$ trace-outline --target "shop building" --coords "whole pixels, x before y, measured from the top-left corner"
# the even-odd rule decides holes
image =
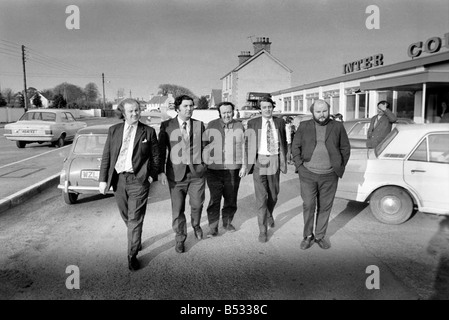
[[[377,114],[377,102],[385,100],[391,103],[393,111],[398,117],[409,118],[418,123],[430,123],[439,122],[441,113],[441,106],[444,101],[449,106],[449,32],[442,37],[434,37],[415,43],[404,49],[410,60],[390,65],[384,65],[385,57],[381,54],[377,54],[352,62],[344,64],[342,68],[343,76],[272,92],[270,93],[278,106],[282,106],[282,112],[295,112],[310,113],[309,108],[316,99],[323,99],[329,103],[333,114],[339,113],[343,115],[344,120],[371,117]]]

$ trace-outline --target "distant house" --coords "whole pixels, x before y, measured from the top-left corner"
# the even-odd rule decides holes
[[[156,109],[163,110],[168,110],[170,105],[174,102],[174,99],[171,93],[167,96],[157,95],[152,97],[147,104],[147,110],[152,110]]]
[[[33,102],[34,99],[36,95],[39,95],[41,100],[42,104],[41,108],[47,108],[52,105],[51,104],[52,102],[47,95],[42,93],[39,91],[35,91],[31,96],[29,99],[29,104],[31,108],[35,108],[38,107],[34,105]]]
[[[249,51],[244,51],[238,56],[239,60],[239,65],[222,77],[222,101],[229,101],[235,104],[238,109],[251,107],[257,105],[258,98],[262,96],[260,93],[270,93],[291,86],[291,75],[293,71],[270,53],[271,47],[271,43],[268,38],[262,37],[253,42],[254,52],[252,56]]]
[[[212,89],[210,96],[208,109],[209,108],[210,109],[216,108],[217,105],[221,102],[222,102],[222,90],[218,89]]]

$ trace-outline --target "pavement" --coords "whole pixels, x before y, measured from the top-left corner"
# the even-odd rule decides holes
[[[0,180],[2,187],[0,190],[0,213],[22,203],[33,196],[41,192],[47,188],[56,187],[59,183],[59,178],[63,165],[63,161],[69,154],[72,143],[70,142],[62,148],[50,147],[43,153],[12,163],[0,166]],[[79,120],[88,123],[88,126],[104,123],[109,123],[116,122],[116,119],[106,118],[84,118]],[[4,127],[5,123],[0,126]]]

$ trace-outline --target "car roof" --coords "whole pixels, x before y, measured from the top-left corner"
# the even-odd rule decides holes
[[[79,130],[78,131],[77,133],[78,135],[83,134],[107,134],[109,129],[113,124],[103,124],[101,125],[95,125],[86,127]]]
[[[25,113],[43,112],[56,113],[61,113],[66,112],[71,113],[71,111],[70,110],[56,109],[32,109],[34,110],[29,110]]]

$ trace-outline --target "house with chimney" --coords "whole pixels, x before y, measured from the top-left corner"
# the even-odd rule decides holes
[[[222,80],[222,101],[229,101],[236,105],[236,108],[243,110],[255,108],[259,99],[264,96],[269,95],[269,93],[291,86],[291,76],[293,71],[278,59],[271,54],[271,43],[268,37],[257,37],[253,43],[253,54],[249,51],[243,51],[238,55],[239,63],[236,67],[224,75],[220,80]]]

